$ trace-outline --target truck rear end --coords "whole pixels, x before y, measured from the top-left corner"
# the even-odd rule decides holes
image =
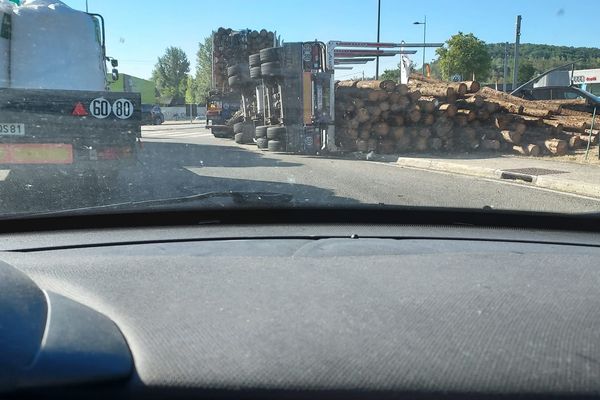
[[[122,167],[135,163],[137,150],[136,143],[141,134],[141,99],[139,93],[125,93],[70,90],[41,90],[0,88],[0,169],[37,174],[48,172],[59,172],[69,174],[92,173],[107,176],[115,176]]]

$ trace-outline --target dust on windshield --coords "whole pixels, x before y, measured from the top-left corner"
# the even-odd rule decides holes
[[[0,0],[0,214],[5,217],[62,211],[101,212],[107,208],[184,207],[359,207],[363,205],[469,208],[583,213],[600,211],[600,130],[596,114],[600,92],[600,50],[590,35],[579,35],[571,28],[579,23],[578,3],[548,2],[543,9],[511,0],[500,9],[491,4],[478,4],[478,18],[458,7],[450,9],[441,1],[409,5],[389,0],[359,2],[321,1],[252,3],[223,0],[217,13],[205,2],[150,5],[144,1],[88,0]]]

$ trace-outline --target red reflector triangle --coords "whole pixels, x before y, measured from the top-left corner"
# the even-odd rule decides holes
[[[81,102],[78,102],[75,106],[73,111],[72,114],[72,115],[77,116],[87,116],[88,114],[88,113],[85,108]]]

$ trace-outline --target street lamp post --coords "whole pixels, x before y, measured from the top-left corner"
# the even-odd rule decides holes
[[[424,17],[424,21],[422,22],[415,22],[412,24],[417,25],[423,25],[423,54],[422,69],[422,73],[424,77],[425,75],[425,66],[426,38],[426,29],[427,23],[426,14]]]
[[[377,43],[381,42],[380,41],[380,19],[381,13],[380,15],[381,7],[381,0],[378,0],[377,22]],[[379,56],[377,56],[376,59],[376,80],[380,79],[379,78]],[[379,51],[379,47],[377,47],[378,52]]]

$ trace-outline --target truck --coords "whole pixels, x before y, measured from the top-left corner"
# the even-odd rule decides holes
[[[135,164],[141,132],[141,98],[139,93],[110,92],[108,88],[107,61],[112,65],[112,79],[118,79],[118,61],[106,55],[105,21],[101,15],[74,10],[55,0],[33,0],[20,5],[0,0],[2,28],[0,40],[0,84],[0,169],[10,170],[9,179],[13,175],[26,178],[61,175],[70,178],[83,178],[85,182],[97,185],[102,179],[110,187],[123,167]]]
[[[211,130],[215,137],[224,137],[233,138],[240,123],[253,118],[249,115],[251,108],[256,115],[256,94],[252,86],[252,79],[248,64],[249,55],[262,49],[271,47],[277,44],[276,34],[265,29],[259,30],[244,29],[238,30],[220,27],[212,35],[212,70],[211,89],[207,97],[207,106],[206,127]],[[253,137],[253,133],[246,137]]]
[[[248,55],[248,59],[227,66],[229,86],[235,88],[241,99],[241,118],[233,127],[234,141],[244,144],[255,143],[260,149],[283,153],[314,154],[335,153],[340,151],[339,141],[336,137],[336,127],[335,70],[352,69],[352,65],[363,64],[373,61],[378,57],[402,56],[402,65],[406,64],[407,54],[413,54],[417,51],[411,49],[419,46],[440,47],[442,43],[430,43],[422,44],[401,42],[395,43],[336,41],[323,42],[315,40],[308,42],[287,42],[263,49],[256,53]]]

